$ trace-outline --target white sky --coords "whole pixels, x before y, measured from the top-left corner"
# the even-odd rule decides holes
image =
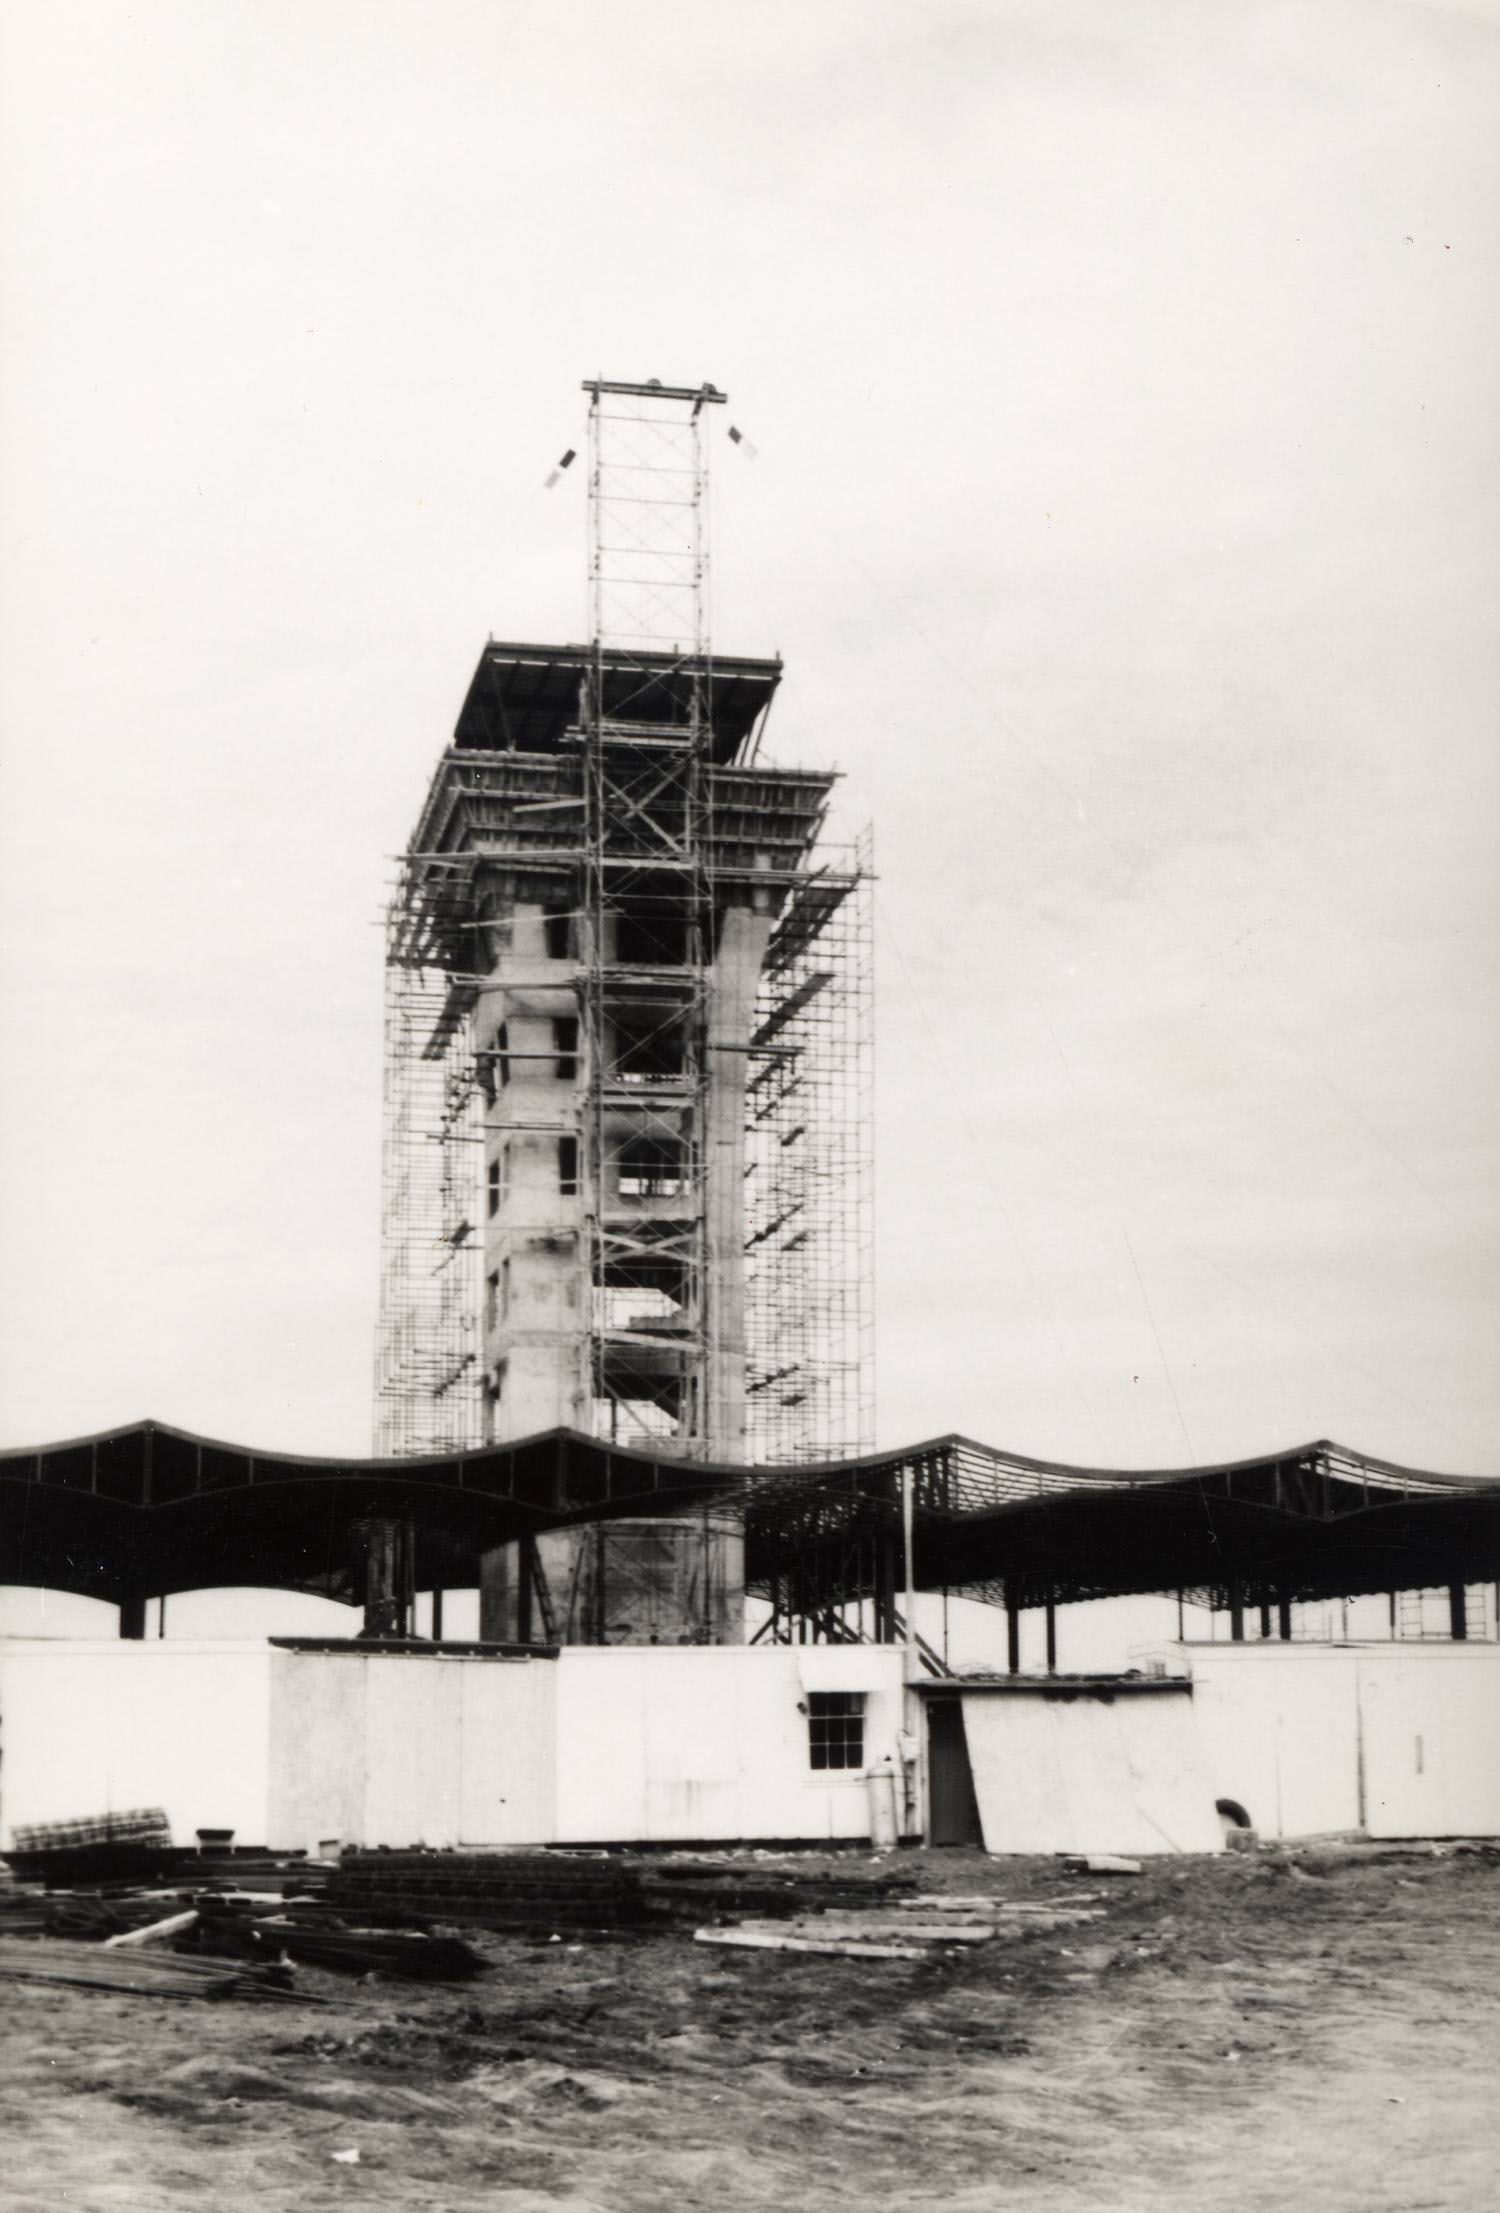
[[[1249,1454],[1323,1434],[1408,1463],[1495,1473],[1500,1464],[1495,877],[1500,8],[1216,0],[761,0],[757,6],[431,0],[54,0],[7,11],[0,233],[3,733],[0,1442],[32,1443],[142,1417],[308,1453],[367,1450],[379,1225],[380,933],[383,892],[486,636],[576,638],[584,628],[582,484],[541,481],[581,429],[584,374],[715,380],[760,455],[717,449],[716,642],[787,658],[771,753],[846,770],[845,821],[875,820],[879,869],[880,1441],[958,1428],[1021,1452],[1126,1466]]]

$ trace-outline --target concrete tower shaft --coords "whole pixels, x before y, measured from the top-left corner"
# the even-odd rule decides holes
[[[762,963],[778,914],[805,870],[834,778],[829,774],[746,764],[781,672],[776,661],[718,661],[711,672],[713,739],[703,764],[699,854],[684,862],[683,724],[678,665],[643,672],[640,656],[492,643],[486,649],[408,854],[408,867],[432,871],[427,947],[449,975],[471,1031],[483,1109],[481,1437],[499,1442],[557,1425],[725,1460],[745,1457],[744,1217],[746,1089]],[[630,720],[612,710],[629,692]]]

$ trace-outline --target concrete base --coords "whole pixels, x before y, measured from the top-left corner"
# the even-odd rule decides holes
[[[697,1510],[680,1516],[600,1523],[577,1529],[549,1532],[528,1546],[501,1546],[483,1557],[480,1588],[480,1636],[488,1641],[530,1640],[548,1635],[548,1614],[559,1643],[602,1646],[720,1646],[744,1641],[744,1541],[741,1523],[719,1512]]]

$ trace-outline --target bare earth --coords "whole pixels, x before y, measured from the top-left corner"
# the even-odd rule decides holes
[[[1283,2213],[1467,2213],[1494,2200],[1500,2144],[1500,1857],[1411,1857],[1293,1863],[1266,1854],[1164,1864],[1108,1887],[1104,1921],[911,1965],[710,1949],[674,1935],[573,1945],[479,1938],[493,1970],[464,1990],[357,1984],[303,1969],[298,1982],[332,2001],[320,2007],[169,2001],[11,1984],[0,1990],[0,2199],[9,2213],[312,2212],[355,2206],[428,2213],[753,2213],[758,2209],[1069,2213]],[[1053,1865],[946,1852],[900,1856],[927,1888],[1041,1899],[1080,1887]]]

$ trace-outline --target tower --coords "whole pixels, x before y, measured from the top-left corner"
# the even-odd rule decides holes
[[[767,1271],[780,1253],[800,1286],[809,1242],[795,1193],[798,1148],[838,1185],[838,1163],[796,1126],[799,1041],[832,974],[807,960],[839,911],[854,912],[866,870],[813,857],[835,775],[764,765],[758,754],[781,663],[714,654],[708,627],[707,428],[724,397],[713,388],[599,381],[588,382],[590,640],[580,647],[487,643],[406,855],[388,921],[384,1283],[377,1385],[377,1445],[385,1451],[426,1452],[568,1427],[656,1453],[743,1463],[759,1431],[786,1443],[787,1407],[811,1403],[794,1382],[808,1358],[776,1364],[793,1315],[778,1314]],[[734,1639],[743,1591],[733,1521],[608,1525],[486,1563],[485,1633],[504,1634],[534,1594],[558,1631],[585,1641]],[[824,1190],[827,1219],[859,1221],[856,1191]],[[758,1360],[747,1338],[747,1273],[763,1343]]]

